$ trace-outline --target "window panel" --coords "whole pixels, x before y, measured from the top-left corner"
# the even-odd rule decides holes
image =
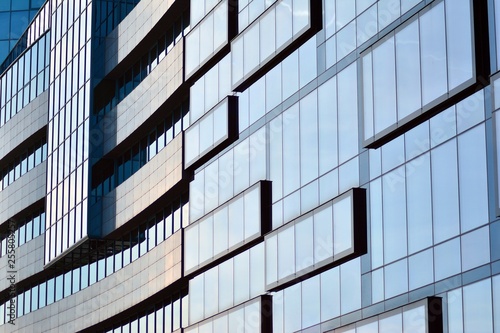
[[[396,88],[394,84],[395,82],[395,65],[394,37],[391,37],[376,48],[373,52],[373,75],[374,79],[373,84],[374,105],[375,119],[375,133],[380,132],[387,128],[392,124],[396,122]]]
[[[442,1],[432,9],[421,16],[421,23],[420,27],[421,43],[422,77],[422,93],[423,105],[427,104],[446,92],[447,88],[447,83],[445,79],[447,77],[446,60],[446,54],[444,20],[444,4]],[[428,27],[434,27],[430,30]]]
[[[338,161],[337,132],[337,85],[336,78],[332,78],[318,88],[318,130],[319,140],[318,144],[319,164],[319,173],[320,175],[332,169],[336,166]]]
[[[435,280],[438,281],[456,274],[460,273],[461,269],[460,246],[460,241],[459,237],[439,245],[434,248],[434,256],[435,260],[434,262]]]
[[[486,143],[484,127],[481,125],[459,136],[458,141],[458,164],[460,184],[460,213],[461,231],[465,232],[488,222],[488,199],[486,159]]]
[[[486,279],[463,288],[463,292],[464,332],[488,332],[492,333],[493,329],[492,325],[493,321],[492,314],[491,281],[490,279]]]
[[[384,237],[384,262],[388,263],[398,259],[406,255],[407,253],[406,235],[407,231],[406,220],[406,202],[405,187],[406,179],[400,175],[404,175],[404,168],[401,167],[383,176],[383,211],[384,217],[383,221]]]
[[[468,0],[460,0],[458,1],[453,1],[453,5],[446,5],[446,18],[447,38],[448,68],[449,78],[449,90],[455,88],[472,77],[473,73],[473,55],[472,44],[473,39],[470,27],[472,23],[470,1]]]
[[[458,177],[457,164],[456,140],[452,140],[431,151],[431,165],[433,213],[434,244],[450,238],[458,234],[459,230],[459,221],[458,186],[457,181]]]
[[[408,249],[409,253],[414,253],[432,245],[432,208],[431,197],[427,196],[422,196],[422,193],[431,193],[431,182],[430,153],[426,154],[410,162],[406,166],[406,178],[408,231]]]
[[[305,185],[314,179],[318,177],[318,119],[317,96],[316,91],[304,97],[300,102],[300,116],[299,114],[300,122],[300,157],[301,161],[300,165],[301,175],[301,185]]]
[[[421,82],[419,52],[419,23],[417,19],[396,34],[396,64],[397,82],[398,120],[403,119],[421,107]]]

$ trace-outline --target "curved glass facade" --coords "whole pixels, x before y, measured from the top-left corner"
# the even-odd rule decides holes
[[[210,332],[314,333],[421,332],[499,333],[500,329],[500,127],[500,0],[76,0],[47,0],[21,35],[25,41],[9,58],[0,76],[0,161],[0,268],[9,278],[0,280],[0,330],[7,332]],[[15,11],[13,1],[0,2],[0,27],[16,32],[2,17]]]

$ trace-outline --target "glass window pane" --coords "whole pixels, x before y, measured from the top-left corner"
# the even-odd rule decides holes
[[[434,256],[435,260],[434,264],[435,276],[435,280],[438,281],[456,274],[460,273],[461,269],[460,244],[460,238],[456,238],[445,243],[439,245],[434,248]]]
[[[434,240],[434,244],[450,238],[458,234],[459,230],[459,225],[458,186],[457,181],[458,177],[456,144],[455,139],[431,151],[432,182],[433,214]]]
[[[487,279],[462,288],[463,290],[464,332],[477,332],[492,333],[493,329],[492,324],[493,320],[492,316],[491,285],[491,279]]]
[[[406,258],[395,263],[386,266],[384,269],[385,285],[384,284],[385,294],[385,298],[390,298],[408,291],[408,282],[407,263]]]
[[[473,40],[471,26],[471,14],[470,1],[464,0],[454,1],[446,5],[446,19],[447,43],[449,83],[449,89],[451,90],[472,77],[473,73],[473,50],[472,52]]]
[[[481,265],[486,264],[490,261],[490,242],[489,227],[484,227],[464,235],[461,237],[462,255],[462,270],[466,271]]]
[[[295,224],[295,272],[297,272],[308,267],[312,266],[313,258],[314,247],[313,240],[313,219],[311,215],[309,217]]]
[[[314,179],[318,177],[318,126],[317,93],[312,93],[300,100],[300,148],[301,153],[300,155],[301,185],[305,185]]]
[[[388,263],[405,256],[407,251],[406,236],[407,229],[406,224],[406,209],[405,178],[400,175],[404,175],[404,168],[401,167],[383,176],[383,211],[384,217],[383,221],[384,237],[384,262]]]
[[[406,165],[407,185],[408,233],[408,247],[409,253],[413,253],[428,247],[432,245],[432,214],[431,197],[426,195],[424,197],[421,193],[431,193],[431,189],[430,154],[428,153],[410,162]]]
[[[460,135],[458,139],[458,161],[460,192],[460,213],[461,231],[464,232],[470,230],[488,222],[488,198],[486,156],[486,142],[485,127],[481,125]]]
[[[420,17],[421,56],[422,74],[422,92],[423,106],[446,93],[447,89],[446,47],[444,13],[444,2],[441,2],[428,11]]]
[[[418,110],[421,106],[421,96],[419,39],[418,20],[416,20],[410,24],[396,34],[396,56],[397,78],[398,121],[409,115],[413,112]]]
[[[395,65],[394,37],[391,37],[373,50],[373,83],[374,93],[375,133],[379,133],[390,126],[396,123],[396,88],[395,84],[396,80],[395,71]]]
[[[316,324],[320,322],[320,276],[316,276],[306,280],[301,283],[302,287],[302,298],[301,302],[302,310],[301,317],[302,315],[302,327],[309,327]]]

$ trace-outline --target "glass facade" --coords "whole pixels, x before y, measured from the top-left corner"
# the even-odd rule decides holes
[[[82,0],[80,1],[61,1],[52,7],[51,20],[52,30],[50,44],[50,53],[51,61],[49,95],[49,119],[47,130],[49,139],[47,163],[47,216],[45,256],[46,265],[87,235],[87,211],[89,160],[89,139],[91,87],[92,25],[93,6],[91,1]]]
[[[421,332],[500,333],[500,83],[500,0],[118,0],[50,0],[39,4],[42,10],[32,14],[33,1],[0,1],[0,33],[14,34],[11,15],[26,3],[33,21],[19,35],[22,40],[0,68],[0,137],[6,142],[0,149],[0,267],[7,268],[15,253],[15,291],[6,279],[0,285],[0,323],[2,331],[121,332],[209,332],[316,333]]]
[[[10,52],[20,40],[25,30],[28,26],[39,10],[46,1],[44,0],[1,0],[0,5],[0,63],[4,63]]]

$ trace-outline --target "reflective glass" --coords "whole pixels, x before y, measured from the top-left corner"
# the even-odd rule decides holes
[[[337,43],[337,47],[336,51],[338,60],[342,59],[350,53],[355,50],[356,46],[356,26],[354,21],[353,21],[341,29],[336,35]]]
[[[311,266],[314,260],[313,253],[314,249],[313,238],[313,219],[311,216],[295,224],[295,271],[300,271],[300,270]]]
[[[455,108],[456,107],[452,106],[430,119],[430,133],[431,143],[432,147],[436,146],[448,140],[456,135],[456,125]]]
[[[283,177],[287,180],[284,184],[284,195],[288,194],[299,187],[300,181],[299,156],[299,149],[300,145],[299,140],[299,108],[298,104],[296,104],[283,113],[283,169]]]
[[[282,131],[282,116],[280,115],[271,121],[269,125],[270,131],[269,148],[270,146],[270,155],[274,157],[270,159],[270,180],[272,180],[272,201],[274,202],[283,196],[283,183],[282,179],[283,175],[283,151],[282,146],[283,142]]]
[[[356,144],[358,141],[358,121],[357,112],[351,112],[357,109],[357,75],[356,64],[354,63],[339,73],[337,77],[338,109],[338,121],[339,155],[339,164],[346,161],[358,153],[358,145]]]
[[[407,261],[408,260],[404,259],[389,265],[385,266],[384,270],[385,286],[384,284],[385,294],[385,298],[390,298],[400,294],[408,291],[408,276]]]
[[[376,133],[380,132],[396,122],[396,106],[395,65],[394,37],[391,37],[374,49],[373,54],[373,83],[374,93],[375,131]]]
[[[304,86],[317,77],[317,52],[316,39],[314,37],[310,39],[299,48],[299,70],[300,88],[304,87]],[[302,1],[304,0],[295,0],[295,2]]]
[[[465,232],[488,222],[488,199],[486,157],[486,140],[484,127],[481,125],[459,136],[458,141],[458,163],[460,186],[460,213],[461,231]]]
[[[213,256],[213,216],[209,215],[207,218],[200,222],[199,227],[200,225],[199,233],[203,236],[199,238],[199,247],[200,259],[200,264],[209,259]]]
[[[392,22],[398,17],[400,16],[400,1],[384,0],[378,0],[378,14],[379,30],[381,30]]]
[[[233,274],[233,260],[229,260],[219,265],[219,298],[218,300],[220,309],[226,309],[232,306],[233,302],[233,285],[234,281]]]
[[[204,291],[205,292],[204,296],[204,300],[205,304],[204,306],[205,310],[204,317],[207,317],[217,313],[219,308],[218,303],[218,269],[211,269],[204,274],[204,282],[205,286]]]
[[[193,29],[190,33],[186,38],[186,73],[191,73],[198,65],[200,61],[199,49],[200,39],[200,29]]]
[[[462,270],[466,271],[481,265],[487,264],[490,260],[490,242],[489,229],[487,226],[482,228],[466,234],[461,237],[462,255]]]
[[[244,202],[242,197],[240,197],[229,206],[229,248],[243,241],[244,237],[244,209],[243,202]]]
[[[447,293],[447,308],[448,326],[449,332],[453,332],[462,333],[463,331],[463,305],[462,289],[460,288],[451,291]]]
[[[346,25],[348,23],[355,17],[356,13],[355,11],[356,1],[344,0],[337,0],[336,3],[336,23],[337,29],[339,29]]]
[[[460,240],[459,237],[439,245],[434,248],[434,256],[435,260],[434,262],[435,280],[438,281],[456,274],[460,273],[461,269],[460,244]]]
[[[316,91],[301,99],[300,104],[300,150],[301,154],[300,155],[301,185],[305,185],[314,179],[318,177],[318,119],[317,96]]]
[[[276,20],[275,15],[275,11],[273,8],[272,12],[262,17],[259,25],[260,31],[260,54],[259,56],[261,61],[266,59],[273,54],[276,48],[275,44],[276,36],[276,29],[275,24]]]
[[[384,249],[383,236],[383,223],[382,188],[382,184],[381,177],[371,182],[369,191],[370,199],[370,214],[368,214],[370,221],[371,258],[373,268],[380,267],[384,262],[383,253]]]
[[[200,59],[199,60],[202,64],[208,57],[213,50],[214,36],[213,26],[214,24],[214,15],[208,15],[203,21],[200,26],[199,31],[200,29],[200,38],[199,55]]]
[[[228,208],[224,207],[216,212],[214,215],[214,230],[217,232],[214,232],[214,255],[220,254],[226,249],[228,248]]]
[[[449,89],[451,90],[472,77],[473,73],[473,40],[471,26],[471,2],[468,0],[460,0],[447,3],[446,9],[447,47],[448,59]]]
[[[276,49],[278,49],[286,43],[290,39],[291,39],[293,34],[292,29],[292,0],[281,0],[276,6]]]
[[[456,142],[453,140],[431,151],[432,187],[433,211],[434,244],[450,238],[459,233],[459,225],[458,186],[457,181],[458,177],[457,162]]]
[[[278,235],[278,278],[281,279],[289,275],[294,271],[295,267],[295,241],[294,228],[290,227],[282,231]]]
[[[249,278],[250,274],[249,259],[249,251],[245,251],[239,255],[234,258],[234,303],[237,304],[246,301],[250,298],[250,283]]]
[[[306,280],[302,282],[302,297],[301,301],[302,311],[301,315],[302,317],[302,327],[308,327],[316,324],[321,321],[320,314],[320,276],[316,276]]]
[[[299,74],[298,65],[299,67],[298,51],[295,51],[282,62],[282,82],[286,82],[286,84],[283,84],[283,100],[285,100],[297,91],[299,86]],[[280,4],[285,2],[281,1]]]
[[[404,330],[402,326],[403,320],[401,317],[401,313],[396,313],[392,314],[384,315],[380,316],[379,322],[378,323],[379,327],[378,328],[379,332],[390,333],[400,333]]]
[[[383,268],[379,268],[379,269],[372,271],[371,278],[372,276],[372,303],[377,303],[383,300],[384,300],[384,294],[385,290],[384,285],[384,270]]]
[[[347,197],[333,204],[333,220],[334,226],[333,230],[334,250],[334,255],[337,255],[344,251],[352,249],[353,230],[352,229],[352,206],[351,197]]]
[[[378,30],[376,18],[377,14],[377,5],[371,7],[363,13],[357,17],[356,21],[357,25],[357,45],[361,45],[376,34]],[[367,6],[367,0],[364,0],[364,4],[361,4],[358,0],[356,3],[357,7],[362,6]],[[368,2],[375,2],[372,0],[368,0]]]
[[[444,2],[439,3],[420,17],[420,34],[422,77],[422,93],[423,105],[427,104],[437,98],[446,93],[448,87],[447,83],[446,52],[446,47],[444,11]]]
[[[404,168],[401,167],[383,176],[383,210],[384,218],[383,222],[384,234],[384,262],[388,263],[398,259],[406,255],[407,251],[406,232],[407,234],[406,217],[406,198],[405,189],[406,179],[400,175],[404,173]]]
[[[250,249],[250,259],[250,294],[249,298],[253,298],[264,293],[266,289],[265,286],[265,257],[264,250],[265,252],[264,244],[260,244]]]
[[[434,275],[433,266],[433,252],[431,248],[427,250],[419,253],[410,257],[409,258],[409,289],[412,290],[424,286],[433,282]]]
[[[361,306],[361,267],[359,259],[354,259],[340,266],[340,274],[341,310],[341,314],[345,314],[360,308]]]
[[[296,285],[289,288],[285,289],[284,294],[284,328],[285,332],[294,332],[301,329],[301,294],[300,289],[298,290],[296,289],[300,288],[300,285]]]
[[[498,333],[500,330],[500,308],[499,304],[500,300],[500,276],[498,275],[492,278],[493,291],[493,313],[495,329],[495,333]]]
[[[398,120],[402,119],[420,108],[421,104],[421,94],[419,44],[419,30],[418,21],[417,19],[396,34],[396,62],[397,84]]]
[[[464,332],[477,332],[492,333],[493,329],[492,325],[493,321],[492,315],[491,280],[487,279],[464,287],[463,292]]]
[[[403,313],[403,332],[414,333],[418,333],[426,331],[427,321],[423,318],[426,318],[426,309],[423,305],[415,308],[410,309],[406,309]],[[419,320],[415,318],[421,319]]]
[[[432,245],[432,213],[431,198],[428,196],[422,196],[422,193],[431,193],[431,187],[430,154],[426,153],[425,155],[413,160],[406,165],[407,194],[408,236],[408,249],[410,254]]]
[[[337,88],[336,82],[336,78],[332,78],[318,88],[318,128],[319,140],[318,144],[319,164],[319,173],[320,175],[334,168],[337,164],[338,158],[337,135],[333,134],[337,132],[337,96],[336,92]]]

